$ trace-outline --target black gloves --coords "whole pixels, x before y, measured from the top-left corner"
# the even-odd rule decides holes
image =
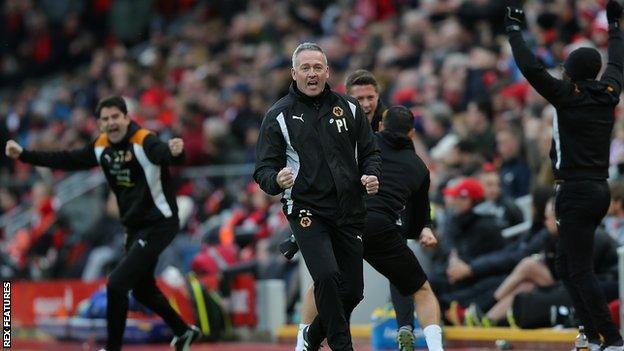
[[[609,24],[616,24],[619,28],[619,21],[621,17],[623,12],[623,8],[622,7],[617,1],[611,0],[607,3],[606,10],[607,19]]]
[[[516,31],[521,31],[523,25],[525,21],[525,16],[523,11],[521,8],[513,6],[508,6],[506,9],[506,13],[504,21],[505,31],[509,33]]]

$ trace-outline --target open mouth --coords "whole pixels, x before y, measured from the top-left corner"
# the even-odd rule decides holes
[[[309,81],[307,84],[308,87],[310,88],[314,88],[318,87],[318,81],[314,80],[313,81]]]

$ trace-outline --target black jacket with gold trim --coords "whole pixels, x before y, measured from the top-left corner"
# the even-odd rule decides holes
[[[131,122],[126,135],[122,141],[114,144],[110,143],[106,133],[101,133],[94,142],[84,148],[68,151],[47,152],[24,150],[20,156],[20,160],[35,165],[67,170],[88,169],[99,165],[103,171],[110,187],[116,196],[122,223],[130,229],[137,229],[141,227],[149,226],[163,220],[178,221],[177,207],[175,199],[175,193],[168,168],[170,164],[178,163],[183,160],[183,156],[173,157],[167,144],[159,140],[157,136],[148,130],[140,128],[136,123]]]

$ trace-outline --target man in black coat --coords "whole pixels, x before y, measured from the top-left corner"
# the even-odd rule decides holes
[[[461,274],[465,269],[466,262],[470,262],[480,256],[502,249],[505,245],[500,228],[493,217],[479,214],[475,212],[475,206],[484,199],[484,190],[480,182],[474,178],[462,178],[444,189],[445,201],[451,214],[444,234],[444,238],[438,254],[439,258],[434,264],[434,273],[430,280],[443,308],[448,308],[452,302],[457,300],[461,303],[472,302],[474,298],[480,297],[480,289],[489,289],[498,285],[503,278],[483,280],[472,278],[465,279]]]

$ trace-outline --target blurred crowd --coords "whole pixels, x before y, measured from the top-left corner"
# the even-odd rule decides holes
[[[330,67],[330,86],[344,92],[344,76],[360,67],[372,71],[382,85],[381,99],[385,105],[406,105],[416,114],[414,146],[433,174],[431,192],[441,249],[422,258],[432,260],[429,276],[450,319],[463,323],[466,310],[479,308],[497,323],[509,308],[509,296],[555,282],[556,276],[525,285],[515,267],[528,257],[547,265],[552,214],[552,178],[549,156],[554,109],[528,85],[516,68],[503,32],[504,0],[352,0],[348,1],[240,0],[225,1],[168,0],[8,0],[1,2],[0,91],[0,142],[12,138],[32,149],[49,150],[81,147],[91,142],[99,130],[92,111],[100,98],[119,93],[128,99],[131,117],[166,140],[175,135],[185,139],[186,167],[253,162],[258,131],[265,109],[286,92],[290,82],[290,54],[303,41],[316,41],[326,52]],[[261,276],[293,280],[296,269],[277,254],[277,243],[289,235],[277,198],[267,196],[246,178],[233,181],[223,178],[179,179],[179,196],[187,204],[183,232],[166,256],[181,269],[218,274],[224,267],[254,261]],[[31,204],[35,220],[19,234],[2,240],[11,274],[19,278],[102,276],[107,258],[114,259],[114,250],[89,257],[97,247],[119,248],[119,229],[112,226],[107,234],[93,235],[92,229],[77,237],[65,220],[45,217],[56,213],[50,179],[62,179],[63,172],[47,174],[0,155],[0,215],[10,213],[20,204]],[[568,52],[579,46],[594,46],[601,51],[606,62],[607,26],[603,0],[526,0],[524,4],[529,26],[526,38],[544,66],[556,77]],[[611,150],[610,179],[613,183],[613,205],[598,238],[611,240],[611,249],[624,242],[624,191],[618,181],[624,173],[624,120],[619,106]],[[530,220],[530,229],[511,239],[503,237],[501,230]],[[530,193],[534,203],[526,216],[516,202]],[[48,269],[62,257],[63,268]],[[603,274],[607,281],[618,280],[614,274]],[[114,218],[113,208],[101,212]],[[105,204],[106,190],[97,196]]]

